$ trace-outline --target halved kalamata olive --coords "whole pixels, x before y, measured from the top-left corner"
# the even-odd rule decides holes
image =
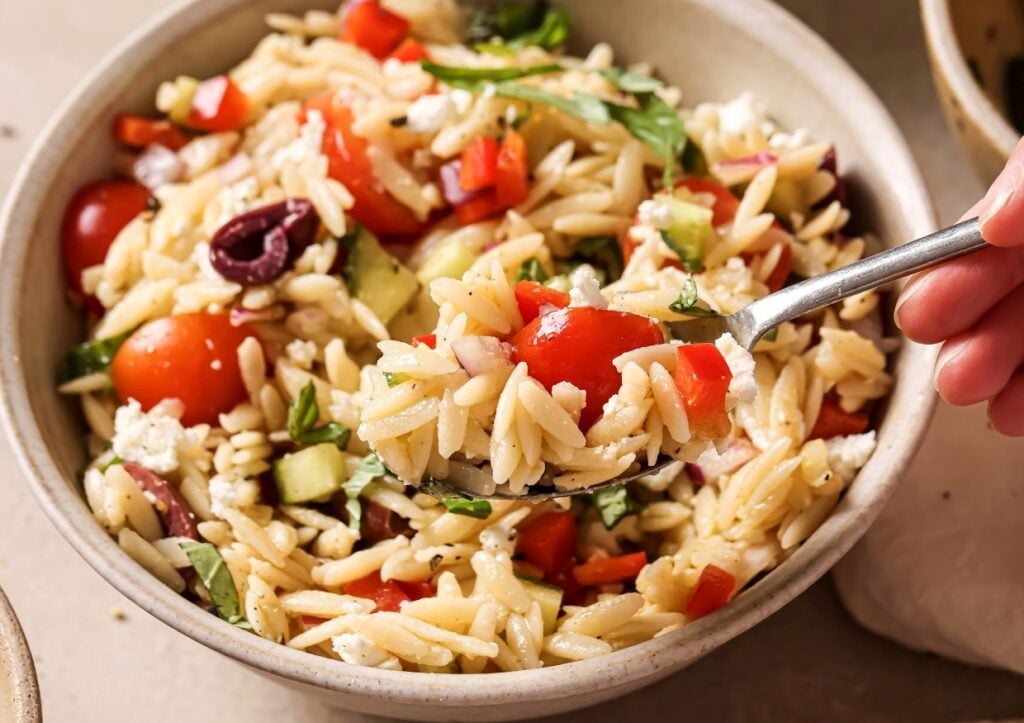
[[[284,271],[289,261],[293,259],[314,240],[319,223],[319,217],[310,201],[303,199],[289,199],[283,202],[253,210],[236,217],[217,230],[210,243],[210,258],[213,268],[225,279],[246,285],[267,283],[279,277]]]
[[[122,462],[123,467],[143,491],[153,495],[156,499],[155,507],[164,521],[169,535],[197,540],[199,539],[195,515],[179,492],[164,479],[148,469],[132,462]]]

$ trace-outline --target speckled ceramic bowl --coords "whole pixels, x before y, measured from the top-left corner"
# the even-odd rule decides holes
[[[41,719],[40,699],[34,667],[29,649],[15,613],[4,593],[0,589],[0,721],[12,723],[39,723]]]
[[[1007,67],[1012,59],[1024,56],[1024,7],[1019,0],[919,0],[933,76],[945,114],[958,143],[982,180],[988,182],[995,178],[1013,149],[1020,135],[1007,119]]]
[[[786,562],[723,609],[680,631],[607,656],[554,668],[477,677],[396,672],[349,666],[276,645],[226,624],[173,593],[126,556],[92,518],[74,481],[85,460],[77,408],[54,391],[53,371],[67,348],[79,338],[81,320],[64,304],[58,246],[59,223],[65,203],[78,185],[108,171],[111,158],[110,119],[117,110],[149,111],[158,82],[182,72],[197,76],[214,75],[245,56],[263,31],[261,18],[268,10],[295,11],[336,0],[192,0],[176,6],[124,42],[75,91],[42,134],[19,175],[3,212],[0,258],[0,375],[2,404],[9,434],[41,506],[83,557],[114,586],[162,621],[205,645],[284,682],[353,710],[424,720],[528,719],[594,704],[642,687],[677,671],[774,613],[825,573],[868,527],[908,464],[927,425],[934,401],[930,386],[933,353],[908,343],[895,358],[896,387],[880,414],[880,446],[829,520]],[[933,230],[933,211],[904,141],[884,108],[852,70],[815,34],[767,0],[653,0],[625,3],[614,0],[562,0],[575,20],[575,41],[581,48],[600,40],[610,41],[627,61],[649,60],[684,91],[687,101],[730,98],[747,89],[755,90],[787,126],[803,126],[838,145],[841,167],[851,180],[857,224],[875,230],[889,243],[899,243]]]

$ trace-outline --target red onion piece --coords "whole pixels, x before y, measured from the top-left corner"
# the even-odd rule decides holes
[[[814,210],[826,207],[834,201],[838,200],[841,206],[846,207],[847,203],[846,183],[844,177],[839,174],[837,170],[837,158],[834,145],[824,154],[819,165],[819,170],[825,171],[834,177],[835,182],[831,190],[824,196],[811,206]]]
[[[219,168],[217,172],[220,179],[226,185],[231,184],[243,178],[251,172],[253,166],[252,161],[248,154],[243,151],[234,155]]]
[[[694,486],[698,488],[706,484],[706,479],[702,469],[699,465],[692,463],[685,463],[684,468],[685,471],[692,481]]]
[[[714,165],[721,166],[727,167],[732,166],[748,166],[752,165],[761,166],[772,164],[778,161],[778,157],[769,152],[761,151],[751,155],[737,159],[721,161]]]
[[[462,188],[460,182],[461,169],[462,165],[461,160],[456,159],[442,166],[439,171],[443,194],[446,201],[453,206],[461,205],[471,200],[480,194],[483,190],[467,191]]]
[[[229,320],[232,325],[237,327],[247,323],[262,322],[270,322],[275,320],[275,313],[271,307],[258,310],[253,310],[235,307],[231,309],[229,313]]]
[[[171,536],[184,537],[195,540],[199,539],[195,515],[178,491],[164,479],[148,469],[132,462],[123,462],[122,466],[142,490],[155,496],[158,502],[155,507],[163,519],[168,531]]]
[[[452,343],[451,348],[460,364],[470,377],[478,376],[501,364],[509,363],[509,355],[504,345],[496,337],[472,336],[466,336]]]
[[[153,191],[166,184],[180,181],[185,177],[187,170],[186,165],[175,152],[161,145],[151,144],[134,161],[132,165],[132,175],[142,185]]]

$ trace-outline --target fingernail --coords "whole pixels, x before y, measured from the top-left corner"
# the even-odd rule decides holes
[[[995,197],[993,201],[979,216],[979,221],[983,234],[986,226],[990,221],[999,215],[1002,210],[1007,206],[1014,193],[1014,188],[1008,188],[1000,191]]]
[[[898,298],[894,310],[894,322],[898,328],[902,330],[902,324],[900,320],[900,311],[906,302],[918,293],[921,283],[920,278],[912,278],[905,286]]]
[[[969,345],[967,341],[961,341],[952,343],[946,342],[940,351],[936,364],[933,380],[936,387],[938,387],[940,377],[944,369],[962,355]]]

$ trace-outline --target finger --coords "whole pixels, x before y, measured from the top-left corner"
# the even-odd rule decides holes
[[[1021,332],[1021,320],[1024,316],[1024,288],[1019,288],[1001,301],[971,329],[950,339],[941,349],[936,369],[936,385],[941,397],[953,405],[970,405],[992,398],[1006,385],[1024,359],[1024,336]]]
[[[937,343],[967,330],[980,320],[987,311],[1014,289],[1024,283],[1024,248],[1003,248],[991,247],[955,260],[914,277],[903,290],[896,305],[895,316],[897,325],[913,340],[927,344]]]
[[[1009,436],[1024,436],[1024,371],[1017,371],[1007,384],[993,399],[989,405],[988,412],[988,417],[993,427],[997,432]]]
[[[980,220],[983,237],[991,244],[998,246],[1014,246],[1024,244],[1024,138],[1017,145],[1002,171],[987,192],[981,204]]]

